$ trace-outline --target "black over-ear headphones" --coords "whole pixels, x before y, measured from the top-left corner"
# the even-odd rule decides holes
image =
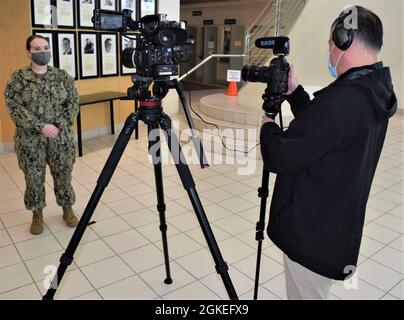
[[[335,46],[341,50],[345,51],[346,50],[350,47],[354,39],[354,33],[352,28],[348,29],[345,28],[344,23],[345,18],[349,16],[352,12],[353,11],[349,11],[349,12],[344,14],[337,19],[337,24],[336,24],[332,34],[332,39],[335,44]]]

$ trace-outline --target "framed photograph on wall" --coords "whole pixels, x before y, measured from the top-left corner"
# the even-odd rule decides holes
[[[76,46],[76,34],[73,32],[58,32],[57,34],[58,52],[58,56],[59,68],[64,70],[67,72],[76,80],[78,79],[77,72]]]
[[[135,0],[120,0],[120,10],[128,9],[132,10],[132,19],[134,20],[138,20],[137,17],[137,1]]]
[[[96,7],[96,1],[98,0],[76,0],[78,4],[78,24],[79,28],[82,28],[93,29],[93,23],[91,20],[93,16],[93,12]]]
[[[99,61],[98,57],[99,53],[99,49],[97,33],[93,32],[79,32],[79,42],[80,64],[80,78],[82,79],[95,78],[99,77]]]
[[[75,16],[75,9],[76,1],[72,0],[57,0],[57,23],[58,27],[66,28],[70,28],[74,29],[76,27]]]
[[[97,0],[99,1],[99,5],[98,8],[105,10],[117,11],[117,0]]]
[[[121,34],[120,44],[121,52],[122,53],[124,49],[131,48],[136,48],[136,35],[134,34],[126,34],[126,36],[124,36]],[[128,75],[136,73],[136,68],[128,68],[124,66],[121,58],[121,75]]]
[[[101,76],[104,77],[110,76],[114,76],[118,75],[118,58],[117,33],[99,33],[100,39],[101,65]]]
[[[141,0],[140,16],[142,17],[146,15],[153,15],[157,13],[157,0]]]
[[[36,30],[32,32],[34,34],[42,36],[47,40],[49,44],[49,48],[52,55],[49,65],[55,67],[57,67],[58,66],[57,61],[57,51],[54,49],[58,46],[55,45],[55,33],[51,31],[40,31]]]
[[[49,28],[56,27],[56,11],[55,0],[31,0],[31,15],[32,27]]]

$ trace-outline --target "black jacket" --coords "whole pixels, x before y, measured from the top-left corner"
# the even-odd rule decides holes
[[[360,247],[366,207],[371,185],[384,142],[389,119],[397,110],[397,101],[394,93],[389,69],[380,63],[373,65],[349,70],[329,86],[315,94],[315,98],[311,101],[308,95],[300,85],[288,99],[295,117],[286,132],[281,132],[280,128],[274,123],[265,124],[261,130],[261,150],[266,169],[277,174],[271,205],[268,232],[270,238],[290,259],[323,276],[338,280],[345,279],[356,265]]]

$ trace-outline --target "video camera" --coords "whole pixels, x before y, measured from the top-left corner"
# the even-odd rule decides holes
[[[274,53],[277,57],[272,60],[269,66],[265,66],[247,65],[242,68],[242,77],[243,81],[267,83],[267,88],[263,96],[264,102],[263,108],[267,116],[274,118],[279,113],[281,104],[284,100],[283,94],[287,93],[288,89],[288,80],[290,68],[285,56],[289,54],[290,50],[289,38],[285,37],[269,37],[265,38],[261,38],[256,40],[255,44],[257,48],[268,49],[273,49]]]
[[[134,21],[131,17],[133,12],[127,9],[119,12],[111,11],[107,10],[95,9],[93,18],[94,28],[97,30],[102,30],[126,33],[128,31],[140,31],[141,37],[136,43],[136,48],[126,48],[122,53],[122,62],[125,67],[130,68],[135,68],[138,75],[156,80],[165,80],[172,76],[178,75],[179,71],[179,63],[186,61],[192,50],[183,46],[194,44],[194,40],[188,39],[188,34],[185,28],[185,24],[174,21],[166,21],[166,14],[158,14],[145,16],[138,21]]]

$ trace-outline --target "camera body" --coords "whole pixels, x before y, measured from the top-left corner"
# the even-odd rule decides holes
[[[288,89],[288,81],[290,69],[290,66],[285,57],[290,51],[289,38],[285,37],[269,37],[267,38],[261,38],[256,40],[255,44],[257,48],[268,49],[273,49],[274,53],[277,57],[272,60],[269,66],[245,65],[242,70],[242,80],[248,82],[255,82],[266,83],[267,87],[263,96],[264,102],[263,108],[265,112],[269,117],[274,118],[279,113],[281,104],[284,101],[283,94],[287,93]]]
[[[264,66],[248,65],[242,68],[242,77],[244,81],[264,83],[268,85],[270,95],[280,95],[286,93],[288,90],[288,78],[290,67],[284,56],[280,56],[275,58],[271,61],[269,66]]]
[[[136,48],[126,48],[122,54],[122,62],[125,67],[130,68],[136,68],[136,73],[144,77],[150,77],[156,80],[163,80],[170,76],[174,76],[179,74],[179,64],[191,51],[185,45],[194,44],[188,38],[188,34],[181,23],[174,21],[168,21],[165,14],[150,15],[143,17],[138,21],[131,20],[132,10],[125,10],[118,12],[96,9],[93,20],[95,29],[113,31],[119,31],[124,33],[128,31],[140,31],[140,38],[136,42]]]
[[[255,44],[257,48],[268,49],[273,49],[274,54],[278,56],[273,59],[268,67],[264,66],[248,65],[243,67],[242,72],[242,78],[244,81],[265,83],[268,84],[269,92],[267,93],[274,96],[283,94],[288,91],[288,79],[290,67],[285,57],[290,51],[289,38],[285,37],[270,37],[266,38],[261,38],[256,40]]]

